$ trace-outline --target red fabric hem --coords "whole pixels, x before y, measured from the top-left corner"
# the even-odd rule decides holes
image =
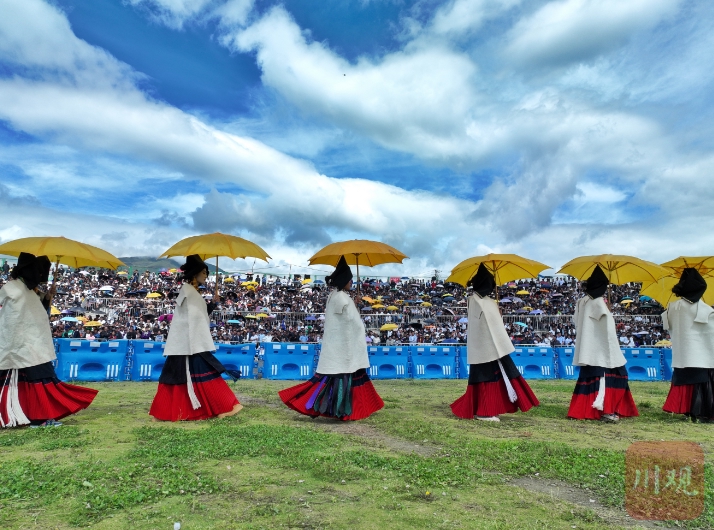
[[[510,381],[517,395],[517,400],[513,404],[509,398],[507,389],[503,380],[492,382],[477,383],[476,385],[468,385],[465,394],[451,404],[452,413],[461,418],[471,419],[475,416],[491,417],[507,413],[515,413],[520,409],[523,413],[529,410],[534,406],[539,406],[539,401],[526,381],[521,376]]]
[[[50,382],[48,383],[19,381],[18,386],[18,396],[23,413],[29,420],[34,421],[53,419],[58,420],[78,412],[91,404],[98,392],[94,389],[60,382]],[[5,387],[0,404],[0,413],[4,422],[8,421],[6,414],[7,400],[9,388]]]
[[[239,401],[228,385],[222,378],[218,378],[205,382],[193,384],[194,391],[201,405],[198,409],[193,409],[186,384],[174,385],[160,383],[150,409],[149,414],[159,420],[166,421],[191,421],[208,419],[231,411]]]
[[[352,388],[352,414],[341,418],[342,421],[353,421],[365,419],[375,412],[383,408],[384,403],[370,380],[362,385]],[[321,416],[326,417],[335,417],[324,414],[320,414],[311,409],[307,410],[306,406],[315,389],[322,384],[321,382],[315,383],[308,381],[282,390],[278,392],[280,399],[291,409],[302,414],[313,417]]]
[[[683,414],[688,414],[691,409],[691,401],[695,385],[672,385],[669,392],[666,400],[662,408],[663,411],[672,413]]]
[[[640,416],[631,393],[629,390],[614,388],[606,388],[605,394],[605,398],[602,411],[592,407],[598,393],[586,394],[573,394],[567,416],[574,419],[585,419],[600,420],[603,414],[616,414],[621,417],[633,417]]]

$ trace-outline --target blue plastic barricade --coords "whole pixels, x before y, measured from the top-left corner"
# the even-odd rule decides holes
[[[672,358],[672,348],[661,348],[661,353],[663,369],[663,379],[666,381],[671,381],[673,375]]]
[[[412,368],[413,366],[412,374],[415,379],[455,379],[457,370],[457,354],[458,348],[454,346],[426,346],[410,346]]]
[[[265,349],[264,360],[263,377],[267,379],[286,380],[307,380],[314,374],[316,349],[314,344],[307,344],[299,343],[295,344],[285,343],[261,343]]]
[[[526,346],[518,346],[511,355],[512,359],[520,373],[527,379],[555,379],[555,355],[552,347]]]
[[[132,340],[133,354],[131,358],[131,379],[134,381],[158,381],[166,359],[163,355],[165,343],[145,340]]]
[[[457,377],[460,379],[468,379],[470,372],[470,366],[468,362],[467,350],[467,346],[465,344],[457,347],[457,366],[458,370]]]
[[[122,340],[103,342],[69,339],[58,339],[59,347],[58,377],[63,380],[100,381],[116,381],[124,378],[127,363],[128,341]]]
[[[372,346],[367,348],[370,362],[369,375],[371,379],[403,379],[411,376],[409,366],[409,347],[405,346]]]
[[[255,378],[254,373],[256,349],[254,344],[240,344],[236,345],[228,344],[217,344],[218,348],[213,354],[223,365],[228,370],[235,370],[241,372],[241,377],[251,379]],[[231,379],[226,373],[222,374],[224,379]]]
[[[558,377],[561,379],[578,379],[580,367],[573,365],[574,351],[574,347],[559,347],[555,349],[557,356]]]
[[[623,348],[622,350],[627,362],[626,366],[628,373],[629,379],[635,381],[657,381],[662,380],[662,366],[660,350],[657,348]]]

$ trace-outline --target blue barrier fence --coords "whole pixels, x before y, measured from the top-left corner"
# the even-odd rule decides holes
[[[142,340],[124,340],[101,342],[71,339],[55,339],[57,358],[54,364],[59,378],[63,380],[104,381],[158,381],[165,359],[162,352],[166,343]],[[436,345],[423,344],[408,346],[371,346],[367,348],[370,361],[369,375],[374,379],[467,379],[469,374],[466,345]],[[315,373],[320,351],[319,344],[291,343],[262,343],[262,352],[257,352],[255,344],[219,344],[215,356],[227,369],[240,371],[243,378],[261,378],[283,380],[307,380]],[[551,348],[519,345],[510,356],[525,379],[578,379],[579,367],[573,365],[574,347]],[[634,381],[669,381],[672,375],[672,354],[670,348],[622,348],[630,379]]]

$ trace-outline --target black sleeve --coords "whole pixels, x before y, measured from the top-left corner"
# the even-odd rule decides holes
[[[217,304],[212,302],[208,302],[206,305],[207,307],[207,311],[208,315],[212,315],[210,314],[217,308]]]

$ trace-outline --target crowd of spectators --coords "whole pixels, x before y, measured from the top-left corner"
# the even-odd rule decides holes
[[[134,339],[165,340],[169,329],[173,303],[181,283],[177,270],[130,273],[90,269],[79,270],[61,269],[57,279],[58,289],[53,301],[52,329],[55,337],[75,337],[102,340],[125,338]],[[322,281],[300,277],[282,278],[263,275],[230,275],[218,274],[218,308],[212,315],[212,331],[217,342],[317,342],[321,340],[324,308],[329,292]],[[371,344],[428,343],[464,343],[466,339],[466,298],[470,293],[461,286],[433,279],[391,278],[387,279],[364,279],[353,293],[368,330],[366,341]],[[575,341],[575,333],[572,316],[576,301],[583,295],[575,278],[557,276],[516,282],[499,287],[497,295],[506,327],[515,344],[568,345]],[[639,295],[639,283],[620,286],[613,285],[609,294],[622,345],[635,347],[656,342],[669,337],[662,329],[659,316],[663,309],[658,303]],[[216,276],[212,275],[203,291],[206,300],[214,297]],[[5,266],[0,272],[0,287],[8,278],[9,268]],[[381,331],[385,323],[396,329]]]

